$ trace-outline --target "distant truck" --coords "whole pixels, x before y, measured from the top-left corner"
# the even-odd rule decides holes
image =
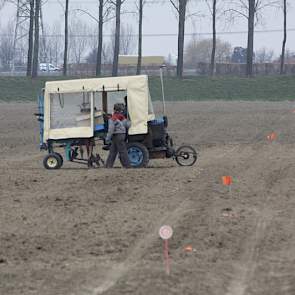
[[[60,68],[50,63],[40,63],[39,66],[40,71],[45,72],[53,72],[60,71]]]

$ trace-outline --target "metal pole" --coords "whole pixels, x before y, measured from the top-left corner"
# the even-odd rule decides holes
[[[161,83],[162,93],[163,109],[163,115],[167,114],[166,113],[165,98],[164,88],[163,77],[163,68],[167,67],[166,66],[164,63],[160,68],[160,75]]]

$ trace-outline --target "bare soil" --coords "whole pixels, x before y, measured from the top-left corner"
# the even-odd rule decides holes
[[[263,102],[185,102],[168,104],[169,129],[176,145],[190,144],[199,150],[199,160],[194,167],[179,167],[172,159],[151,161],[148,169],[125,170],[120,168],[109,169],[92,169],[66,162],[61,170],[48,171],[43,168],[42,160],[46,153],[38,151],[38,125],[33,115],[36,105],[29,103],[0,103],[0,112],[0,295],[81,295],[150,294],[247,295],[280,295],[295,294],[295,170],[294,103],[288,102],[267,103]],[[171,224],[175,233],[169,243],[171,262],[171,274],[166,276],[163,261],[163,244],[157,233],[162,224]],[[230,175],[234,178],[231,192],[221,184],[222,175]],[[267,141],[267,135],[274,131],[278,138],[273,142]],[[183,248],[192,245],[193,250],[188,252]]]

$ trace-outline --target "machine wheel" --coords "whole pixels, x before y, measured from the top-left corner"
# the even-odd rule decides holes
[[[53,153],[56,154],[60,159],[61,167],[63,164],[63,158],[61,154],[56,152]]]
[[[44,158],[43,163],[43,164],[45,168],[50,170],[54,169],[58,169],[61,168],[62,164],[61,157],[59,154],[55,153],[50,153]]]
[[[194,165],[197,160],[197,152],[190,146],[182,146],[178,148],[175,153],[175,159],[179,166],[190,166]]]
[[[164,126],[166,129],[168,126],[168,117],[167,116],[163,116]]]
[[[129,156],[130,165],[134,168],[142,168],[147,166],[149,161],[149,152],[147,148],[143,144],[135,142],[131,142],[127,144],[128,158]]]

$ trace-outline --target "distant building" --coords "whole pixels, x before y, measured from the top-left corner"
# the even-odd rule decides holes
[[[142,66],[160,66],[165,63],[165,58],[162,56],[142,56]],[[136,66],[137,64],[138,56],[136,55],[119,55],[119,65],[124,66]]]

